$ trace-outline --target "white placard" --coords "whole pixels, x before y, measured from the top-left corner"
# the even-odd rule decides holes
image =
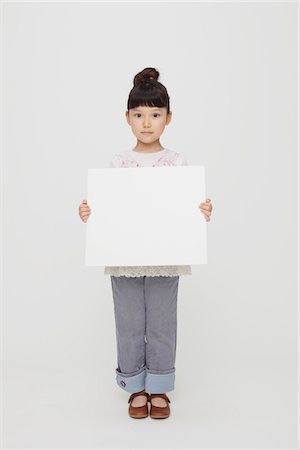
[[[207,264],[206,225],[205,217],[198,206],[201,202],[205,202],[205,166],[164,166],[159,167],[121,168],[106,168],[88,169],[88,177],[87,202],[92,210],[91,214],[86,224],[86,266],[136,266]]]

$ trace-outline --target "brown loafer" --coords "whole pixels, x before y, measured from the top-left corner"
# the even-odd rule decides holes
[[[128,403],[130,403],[128,411],[131,418],[144,418],[148,416],[148,402],[149,394],[144,390],[142,391],[131,394]],[[143,406],[137,407],[133,407],[131,403],[134,398],[140,395],[144,395],[147,399],[147,403]]]
[[[161,419],[166,418],[170,416],[170,408],[168,403],[172,403],[171,402],[167,395],[165,393],[163,394],[153,394],[149,395],[148,402],[149,400],[151,405],[150,412],[150,417],[156,419]],[[152,404],[151,399],[155,397],[159,397],[163,398],[167,401],[167,405],[165,407],[161,407],[155,406]]]

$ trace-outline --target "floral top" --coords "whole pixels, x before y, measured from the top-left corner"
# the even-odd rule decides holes
[[[151,167],[177,165],[188,165],[187,161],[184,156],[174,151],[165,148],[159,152],[145,153],[132,150],[128,150],[122,153],[116,154],[110,162],[110,168],[146,167],[153,166]],[[191,266],[187,265],[175,266],[127,266],[123,267],[113,266],[106,266],[104,270],[104,274],[116,276],[136,277],[141,276],[170,276],[191,275]]]

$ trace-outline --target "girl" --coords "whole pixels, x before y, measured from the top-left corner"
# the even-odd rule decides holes
[[[110,275],[113,295],[117,342],[118,366],[116,370],[116,383],[124,390],[130,393],[128,413],[132,418],[148,417],[148,402],[150,402],[150,418],[167,418],[170,414],[169,399],[165,392],[174,390],[177,322],[177,299],[179,276],[192,274],[190,266],[143,266],[141,267],[105,267],[104,273]],[[133,78],[134,86],[130,92],[127,104],[126,119],[137,139],[137,143],[133,149],[114,155],[109,167],[133,167],[173,165],[188,165],[184,156],[161,145],[160,138],[166,125],[170,123],[172,115],[169,104],[169,96],[165,87],[158,81],[159,73],[155,68],[145,68]],[[84,199],[79,207],[80,217],[85,223],[91,213],[91,208]],[[198,206],[208,222],[212,209],[211,201],[208,198]]]

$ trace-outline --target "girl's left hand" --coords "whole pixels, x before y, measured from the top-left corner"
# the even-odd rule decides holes
[[[206,198],[206,202],[204,204],[203,202],[199,205],[197,206],[199,207],[201,211],[205,216],[206,221],[210,221],[210,218],[211,212],[213,208],[211,202],[212,201],[208,198]]]

